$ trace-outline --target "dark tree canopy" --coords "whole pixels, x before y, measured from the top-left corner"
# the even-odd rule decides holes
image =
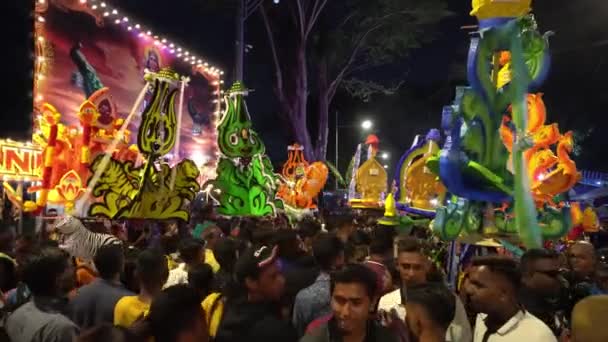
[[[304,146],[307,158],[324,160],[326,155],[329,109],[337,91],[341,86],[354,97],[367,100],[375,93],[391,94],[401,86],[407,72],[406,59],[410,51],[433,39],[435,25],[448,14],[444,0],[381,0],[373,1],[361,0],[343,1],[311,0],[284,1],[278,6],[268,5],[261,9],[275,68],[275,89],[283,118],[289,121],[294,139]],[[402,70],[390,76],[373,77],[385,66],[391,66],[396,70]],[[311,109],[308,103],[314,104],[316,109]],[[308,127],[313,121],[317,127]]]

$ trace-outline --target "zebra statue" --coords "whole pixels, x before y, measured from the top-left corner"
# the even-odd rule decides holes
[[[85,227],[79,219],[72,216],[67,215],[56,223],[55,227],[59,233],[63,236],[64,242],[59,247],[68,252],[71,256],[88,261],[92,261],[98,249],[105,245],[122,245],[121,240],[110,234],[96,233],[89,230]]]

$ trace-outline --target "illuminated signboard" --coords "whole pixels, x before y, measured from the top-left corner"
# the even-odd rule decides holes
[[[27,143],[21,143],[8,140],[0,140],[0,179],[20,179],[33,181],[34,180],[39,180],[42,161],[42,149],[35,145]]]

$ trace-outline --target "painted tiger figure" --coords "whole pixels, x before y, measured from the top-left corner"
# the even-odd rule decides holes
[[[137,188],[139,187],[139,170],[134,167],[131,161],[123,162],[119,162],[111,158],[101,173],[93,189],[93,194],[95,197],[99,197],[108,192],[115,192],[119,195],[128,198],[133,198],[137,192]],[[105,155],[102,154],[97,156],[90,167],[92,174],[96,173],[98,169],[102,167],[103,161]]]
[[[122,245],[122,241],[113,235],[93,232],[87,229],[78,218],[67,215],[56,223],[55,227],[65,240],[59,247],[67,252],[74,257],[89,261],[93,259],[99,248],[105,245]]]
[[[129,205],[138,192],[139,182],[139,170],[133,167],[132,162],[126,162],[122,163],[110,158],[110,161],[101,173],[99,178],[92,191],[94,197],[99,197],[103,196],[104,201],[100,203],[93,203],[89,210],[89,216],[104,216],[108,218],[113,218],[120,209]],[[102,168],[102,162],[104,154],[98,156],[90,166],[91,173],[95,174],[98,168]]]
[[[194,162],[187,159],[185,159],[180,162],[172,169],[166,164],[162,164],[160,173],[164,181],[163,185],[164,185],[168,192],[171,190],[171,185],[173,174],[171,173],[175,172],[175,176],[174,180],[173,189],[182,197],[192,201],[200,189],[200,184],[196,181],[200,174],[198,168]]]

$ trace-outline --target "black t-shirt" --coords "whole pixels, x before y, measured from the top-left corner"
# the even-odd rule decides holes
[[[244,300],[227,301],[222,320],[215,338],[215,342],[247,342],[251,341],[286,342],[293,342],[297,341],[297,333],[290,323],[285,321],[280,318],[280,308],[276,305],[269,303],[251,303]]]
[[[563,329],[567,327],[568,310],[570,306],[570,302],[566,288],[562,296],[554,298],[548,298],[542,294],[538,294],[523,287],[519,294],[519,301],[527,311],[545,323],[552,331],[556,337],[560,336]]]

